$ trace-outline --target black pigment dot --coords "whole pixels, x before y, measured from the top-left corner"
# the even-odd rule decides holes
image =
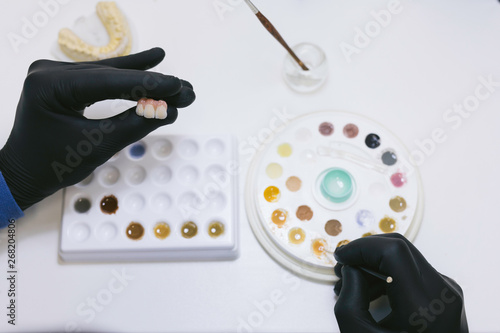
[[[80,198],[75,201],[74,208],[78,213],[85,213],[90,210],[91,206],[91,202],[86,198]]]
[[[365,140],[365,144],[370,148],[374,149],[380,146],[380,138],[377,134],[371,133],[372,134],[368,134]]]
[[[383,153],[382,158],[382,162],[386,165],[390,166],[394,165],[397,161],[397,157],[395,153],[391,151],[387,151]]]

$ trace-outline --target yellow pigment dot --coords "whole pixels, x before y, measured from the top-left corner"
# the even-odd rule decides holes
[[[280,191],[277,187],[273,186],[270,186],[266,188],[264,192],[264,197],[266,201],[271,202],[276,202],[279,200],[280,196]]]
[[[343,240],[341,241],[337,244],[337,248],[344,245],[348,244],[350,241],[348,240]]]
[[[272,213],[272,217],[271,218],[273,223],[277,225],[278,227],[282,227],[285,223],[287,219],[288,214],[286,210],[282,209],[277,209]]]
[[[194,222],[190,221],[183,224],[181,229],[181,233],[184,238],[188,238],[188,239],[193,237],[196,236],[198,229],[197,225]]]
[[[319,257],[320,256],[324,255],[326,252],[327,246],[327,242],[323,239],[314,239],[312,243],[312,250],[315,255]]]
[[[304,242],[305,238],[305,233],[303,229],[301,228],[295,227],[297,228],[292,228],[289,232],[289,241],[293,244],[300,244]]]
[[[392,218],[385,216],[387,217],[382,218],[379,223],[379,226],[382,231],[386,233],[394,232],[396,229],[396,225],[397,227],[396,221]]]
[[[170,228],[168,224],[163,222],[159,222],[161,223],[157,223],[154,228],[154,233],[157,238],[162,240],[168,237],[170,233]]]
[[[374,235],[376,233],[370,232],[366,232],[368,233],[364,233],[362,236],[362,237],[366,237]]]
[[[279,146],[278,147],[277,151],[280,156],[283,157],[289,157],[292,153],[292,149],[289,143],[284,143]]]
[[[224,224],[223,224],[220,222],[217,221],[215,222],[210,223],[208,230],[209,235],[213,238],[214,238],[218,237],[224,233]]]
[[[269,178],[274,179],[281,177],[281,176],[283,173],[283,169],[280,164],[275,163],[271,163],[267,166],[266,170],[266,174],[267,174]]]

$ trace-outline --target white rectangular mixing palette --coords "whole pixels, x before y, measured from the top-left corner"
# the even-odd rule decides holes
[[[127,147],[97,169],[84,181],[65,190],[59,254],[64,261],[158,261],[181,260],[226,260],[238,258],[237,210],[238,206],[236,146],[235,141],[231,135],[173,136],[149,136]]]

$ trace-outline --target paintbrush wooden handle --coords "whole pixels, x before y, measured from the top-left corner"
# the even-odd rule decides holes
[[[309,70],[309,68],[299,59],[295,53],[288,45],[284,40],[276,29],[266,17],[259,11],[256,14],[256,15],[262,24],[271,34],[289,53],[292,57],[300,66],[303,70]]]

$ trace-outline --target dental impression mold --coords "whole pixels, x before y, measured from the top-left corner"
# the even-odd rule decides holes
[[[96,9],[97,19],[94,17],[82,17],[77,20],[74,29],[64,28],[60,30],[57,41],[58,49],[55,53],[62,51],[63,55],[74,61],[91,61],[127,55],[131,53],[133,39],[129,24],[115,2],[97,2]],[[106,28],[103,34],[102,27]]]
[[[65,190],[59,254],[64,261],[75,262],[85,262],[199,260],[229,260],[238,257],[238,236],[237,215],[238,201],[237,180],[238,166],[236,159],[234,139],[229,135],[198,135],[194,136],[149,136],[127,147],[93,172],[87,179]]]

